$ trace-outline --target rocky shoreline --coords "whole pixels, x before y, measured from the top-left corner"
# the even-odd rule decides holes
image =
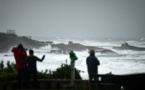
[[[113,47],[113,49],[122,50],[127,50],[140,51],[145,51],[145,47],[139,47],[130,45],[126,42],[119,47]]]
[[[77,51],[81,51],[94,49],[95,51],[95,52],[103,54],[109,54],[107,53],[115,54],[116,56],[117,53],[111,50],[102,48],[95,46],[86,46],[79,43],[75,43],[71,41],[69,41],[68,44],[62,44],[64,43],[58,44],[50,44],[52,48],[52,50],[51,49],[50,53],[62,54],[60,53],[66,54],[70,53],[68,52],[72,50]],[[54,48],[58,48],[57,49],[53,49]]]
[[[10,47],[16,46],[20,43],[24,45],[24,47],[28,49],[35,48],[40,48],[40,47],[48,45],[49,42],[47,42],[39,41],[28,38],[24,36],[19,36],[15,34],[10,34],[0,33],[0,53],[6,52],[10,50],[12,48]]]
[[[0,33],[0,53],[7,52],[14,46],[16,46],[20,43],[24,45],[25,48],[30,49],[35,48],[37,49],[44,46],[50,45],[51,47],[51,49],[49,53],[62,54],[68,54],[70,50],[79,51],[81,51],[93,49],[97,52],[96,53],[106,54],[117,55],[119,54],[109,49],[107,49],[95,46],[87,46],[79,43],[75,43],[71,41],[68,42],[68,44],[64,44],[62,43],[58,44],[54,44],[53,41],[42,41],[34,40],[25,36],[19,36],[15,34],[10,34]],[[141,51],[145,51],[145,48],[143,48],[132,46],[127,43],[123,44],[122,43],[121,47],[112,47],[113,49],[122,50],[130,50]]]
[[[37,48],[37,49],[41,47],[45,46],[49,44],[51,47],[51,49],[49,53],[65,54],[69,54],[67,53],[71,50],[77,51],[81,51],[93,49],[97,52],[104,53],[112,53],[117,54],[113,51],[108,49],[101,48],[96,46],[86,46],[79,43],[75,43],[71,41],[68,42],[68,44],[62,44],[64,43],[59,44],[55,44],[51,41],[45,41],[47,42],[41,41],[39,41],[28,38],[24,36],[19,36],[15,34],[10,34],[0,33],[0,53],[6,52],[10,50],[13,46],[17,46],[20,43],[24,45],[24,47],[28,49]],[[57,50],[55,49],[56,47],[57,49]]]

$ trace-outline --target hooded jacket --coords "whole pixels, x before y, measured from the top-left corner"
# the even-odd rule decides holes
[[[19,70],[26,68],[25,67],[25,60],[27,56],[27,54],[25,50],[20,49],[16,47],[14,47],[12,48],[12,52],[13,52],[16,63],[16,69]]]
[[[71,61],[74,61],[78,59],[76,55],[73,51],[73,50],[69,52],[71,53],[69,53]]]

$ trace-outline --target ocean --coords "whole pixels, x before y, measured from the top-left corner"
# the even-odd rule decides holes
[[[123,50],[118,50],[111,48],[114,46],[121,46],[122,43],[126,42],[130,45],[140,47],[145,47],[145,38],[123,39],[94,39],[96,38],[90,39],[85,39],[81,38],[77,39],[67,39],[58,37],[56,38],[42,38],[38,37],[34,39],[36,39],[42,41],[53,41],[54,44],[65,43],[63,44],[68,44],[69,41],[71,41],[75,43],[78,43],[89,46],[94,46],[109,49],[117,53],[117,54],[108,53],[104,54],[102,54],[98,52],[97,51],[96,56],[100,62],[99,70],[99,74],[106,74],[111,72],[112,74],[119,75],[129,74],[138,73],[144,73],[145,71],[145,51],[141,51]],[[38,70],[39,71],[51,70],[54,71],[64,63],[66,64],[70,64],[70,59],[68,54],[59,54],[49,53],[52,48],[49,44],[48,46],[42,47],[38,49],[34,48],[35,55],[39,57],[40,59],[45,53],[45,60],[42,62],[37,62]],[[88,79],[88,75],[86,63],[86,59],[89,55],[88,50],[83,50],[85,51],[75,51],[76,55],[77,55],[78,59],[75,63],[75,67],[79,70],[81,71],[80,74],[82,78],[82,79],[86,80]],[[16,63],[15,62],[13,55],[13,54],[10,49],[9,52],[5,53],[0,53],[0,60],[3,60],[6,67],[6,62],[8,61]],[[27,52],[28,54],[28,51]]]

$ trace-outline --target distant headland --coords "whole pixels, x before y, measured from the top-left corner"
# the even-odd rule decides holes
[[[2,32],[0,32],[0,53],[9,51],[11,48],[11,47],[16,46],[20,43],[24,45],[24,47],[28,49],[35,48],[39,48],[43,46],[48,45],[48,43],[52,43],[50,42],[46,41],[48,42],[34,40],[29,36],[30,37],[26,36],[20,36],[16,35],[14,30],[7,30],[7,32],[6,33]]]

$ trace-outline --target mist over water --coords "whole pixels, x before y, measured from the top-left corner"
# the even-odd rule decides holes
[[[105,74],[111,72],[113,73],[111,74],[128,74],[137,73],[141,73],[145,72],[145,68],[144,70],[145,64],[145,51],[140,51],[122,50],[123,51],[113,49],[112,47],[115,46],[121,46],[121,44],[125,42],[129,43],[129,45],[131,45],[139,47],[144,47],[145,43],[145,39],[144,38],[134,39],[109,39],[111,38],[105,39],[66,39],[58,37],[56,38],[35,38],[38,40],[51,41],[55,44],[61,43],[68,44],[69,41],[73,41],[75,43],[79,43],[84,45],[95,46],[109,49],[119,54],[114,54],[108,53],[106,54],[96,53],[97,58],[100,60],[99,73],[101,74]],[[64,63],[70,64],[69,54],[56,54],[50,53],[48,52],[52,49],[50,45],[37,49],[34,49],[35,55],[41,58],[44,53],[46,56],[45,60],[43,62],[39,62],[37,63],[38,67],[38,71],[43,71],[47,69],[52,71],[56,70],[56,68],[60,67],[61,64]],[[75,64],[76,68],[80,70],[81,71],[80,73],[83,79],[88,79],[88,74],[86,64],[86,58],[89,56],[88,51],[89,50],[85,50],[80,52],[75,51],[75,52],[78,57],[78,59]],[[6,53],[1,53],[0,56],[1,57],[0,60],[4,60],[5,64],[6,64],[7,61],[15,62],[13,55],[11,51],[10,51]],[[5,55],[9,55],[10,56],[5,56]],[[27,52],[28,54],[28,51]]]
[[[145,17],[144,19],[145,13],[145,0],[0,0],[0,32],[4,32],[8,29],[16,30],[16,34],[23,36],[35,36],[34,39],[42,41],[53,41],[54,44],[62,43],[66,44],[71,41],[85,45],[95,46],[109,49],[119,54],[115,54],[108,53],[106,54],[96,53],[96,55],[102,64],[99,67],[99,73],[107,73],[111,72],[114,74],[121,74],[140,73],[145,72],[145,51],[137,51],[125,50],[121,51],[113,49],[112,46],[119,46],[123,43],[126,42],[131,45],[141,47],[145,47]],[[38,70],[41,71],[47,69],[54,70],[59,67],[63,63],[71,64],[70,63],[69,55],[65,54],[51,54],[48,52],[52,49],[50,45],[38,49],[34,49],[35,55],[41,58],[44,53],[46,56],[45,60],[42,63],[38,62]],[[76,68],[83,72],[80,73],[83,79],[88,79],[86,64],[86,59],[89,55],[87,50],[85,50],[80,52],[76,52],[79,59],[76,62]],[[13,55],[10,49],[10,51],[6,53],[0,53],[0,60],[4,60],[5,65],[7,61],[15,62]],[[104,37],[111,37],[109,38],[102,38]],[[70,37],[66,38],[63,37]],[[123,37],[125,38],[118,38]]]

